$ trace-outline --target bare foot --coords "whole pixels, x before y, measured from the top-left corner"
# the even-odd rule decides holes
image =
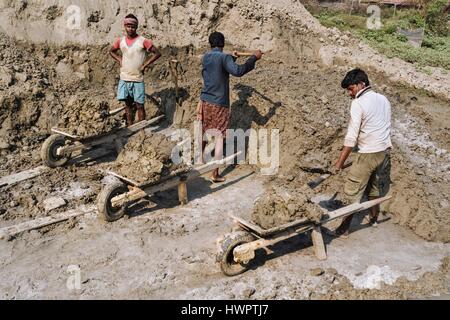
[[[216,183],[225,182],[226,180],[226,178],[218,176],[212,176],[210,179],[210,180],[212,183]]]

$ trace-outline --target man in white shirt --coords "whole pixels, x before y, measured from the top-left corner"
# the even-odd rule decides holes
[[[351,119],[340,156],[335,165],[337,171],[342,170],[344,164],[354,147],[358,147],[358,153],[352,165],[344,187],[345,198],[348,203],[360,202],[364,194],[368,195],[369,201],[386,195],[389,190],[390,182],[390,151],[392,147],[391,138],[391,105],[385,96],[375,92],[371,88],[367,74],[362,69],[354,69],[347,73],[341,84],[342,88],[347,89],[353,100],[351,106]],[[342,224],[335,230],[337,235],[347,237],[353,214],[343,219]],[[370,223],[376,227],[379,210],[379,206],[371,207],[370,218]]]

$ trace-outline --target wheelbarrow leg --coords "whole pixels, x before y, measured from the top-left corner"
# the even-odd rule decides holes
[[[322,260],[326,260],[327,256],[326,252],[322,234],[320,226],[314,226],[314,227],[311,234],[314,248],[315,256],[316,254],[317,259]]]
[[[181,180],[178,186],[178,191],[179,201],[181,205],[185,205],[188,203],[187,186],[186,182],[185,180]]]

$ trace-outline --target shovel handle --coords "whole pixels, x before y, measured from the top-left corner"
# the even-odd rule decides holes
[[[235,55],[239,57],[249,57],[255,55],[251,52],[236,52],[238,51],[234,52]]]

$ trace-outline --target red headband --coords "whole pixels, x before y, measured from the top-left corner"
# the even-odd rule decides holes
[[[124,25],[129,25],[127,24],[136,25],[137,27],[138,23],[138,20],[134,18],[125,18],[124,21]]]

